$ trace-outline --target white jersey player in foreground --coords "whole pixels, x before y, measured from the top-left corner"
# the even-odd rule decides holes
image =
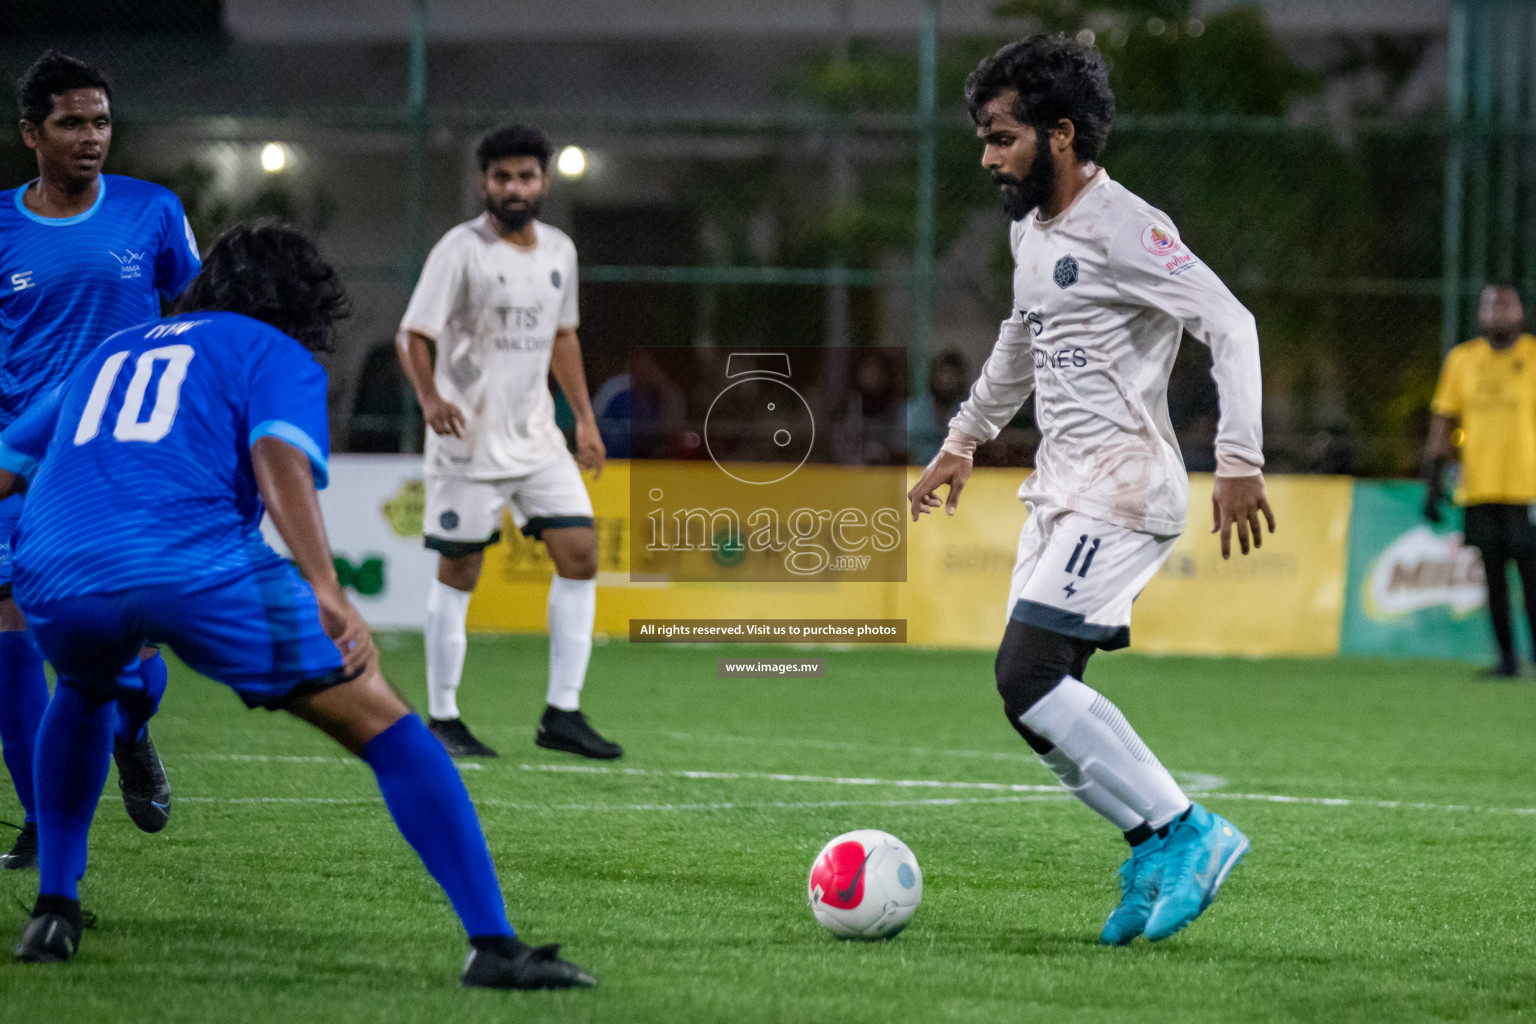
[[[1254,318],[1183,244],[1169,219],[1114,181],[1095,162],[1108,134],[1115,106],[1099,51],[1061,36],[1036,36],[1004,48],[980,64],[966,84],[967,102],[985,146],[983,164],[999,183],[1011,219],[1015,307],[941,450],[909,494],[913,518],[941,506],[936,490],[947,485],[946,513],[954,514],[978,444],[995,437],[1034,391],[1036,421],[1042,435],[1035,470],[1019,491],[1031,512],[1021,536],[995,675],[1009,721],[1069,790],[1124,832],[1133,849],[1119,876],[1124,898],[1107,919],[1100,940],[1119,946],[1144,933],[1154,942],[1174,934],[1202,914],[1249,843],[1226,819],[1192,803],[1111,702],[1081,681],[1092,652],[1128,646],[1132,602],[1164,562],[1185,526],[1189,484],[1166,408],[1169,376],[1184,330],[1211,348],[1220,401],[1213,519],[1226,558],[1234,525],[1244,554],[1261,542],[1260,514],[1274,527],[1262,476],[1259,349]]]
[[[536,734],[538,745],[594,758],[618,758],[623,749],[595,732],[578,708],[591,651],[596,599],[597,550],[592,507],[579,470],[600,472],[605,456],[586,386],[577,334],[577,258],[569,236],[535,218],[548,187],[549,142],[535,129],[516,126],[489,133],[476,148],[486,213],[447,232],[429,255],[398,332],[399,353],[428,423],[424,531],[426,547],[440,552],[438,572],[428,595],[425,640],[431,728],[452,756],[495,757],[495,752],[473,736],[459,716],[456,697],[466,653],[466,620],[471,594],[481,574],[484,548],[499,539],[503,508],[508,508],[524,534],[544,542],[556,567],[548,602],[550,653],[547,704]],[[577,453],[573,460],[556,421],[548,380],[551,371],[576,416]]]

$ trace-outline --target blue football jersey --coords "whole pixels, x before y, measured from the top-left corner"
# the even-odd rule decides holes
[[[102,174],[96,202],[83,213],[67,218],[45,218],[26,208],[23,198],[26,186],[0,192],[0,429],[7,425],[40,396],[64,379],[104,339],[115,332],[160,316],[162,299],[173,300],[201,268],[196,242],[180,202],[173,193],[157,185],[127,177]]]
[[[0,435],[0,466],[31,477],[25,506],[13,545],[13,581],[20,605],[141,586],[197,580],[282,563],[259,533],[263,510],[249,452],[259,437],[276,436],[309,456],[318,488],[326,486],[329,443],[326,372],[303,345],[268,325],[236,314],[202,312],[141,325],[108,337],[68,380]]]

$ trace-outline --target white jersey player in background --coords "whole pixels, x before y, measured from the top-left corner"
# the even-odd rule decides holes
[[[1121,946],[1143,933],[1154,942],[1172,935],[1203,913],[1249,840],[1226,820],[1191,802],[1114,705],[1081,680],[1092,652],[1128,646],[1132,602],[1162,565],[1185,526],[1189,484],[1167,410],[1167,386],[1183,332],[1210,346],[1220,401],[1213,512],[1225,559],[1234,525],[1244,554],[1261,543],[1261,513],[1274,530],[1263,481],[1259,348],[1255,321],[1209,268],[1190,252],[1167,217],[1112,180],[1096,163],[1115,112],[1103,58],[1095,48],[1059,36],[1037,36],[1005,47],[979,65],[966,84],[967,103],[985,146],[982,163],[999,183],[1012,224],[1014,309],[967,400],[952,420],[946,443],[909,494],[913,518],[941,506],[936,490],[947,485],[946,513],[954,514],[978,444],[995,437],[1033,392],[1041,440],[1034,472],[1019,490],[1031,513],[1021,537],[995,675],[1009,721],[1069,790],[1123,832],[1133,848],[1119,875],[1124,897],[1106,921],[1100,941]]]
[[[555,565],[548,604],[550,651],[547,704],[535,736],[538,745],[600,759],[621,757],[622,748],[598,735],[578,708],[590,656],[596,597],[597,550],[592,507],[579,470],[600,472],[605,454],[588,395],[578,339],[577,262],[574,244],[562,231],[535,219],[548,186],[549,143],[538,130],[516,125],[488,134],[476,148],[486,213],[449,231],[430,252],[396,338],[400,356],[429,426],[425,452],[425,545],[439,552],[439,570],[428,594],[425,639],[431,730],[453,756],[495,757],[495,752],[473,736],[459,715],[456,699],[466,653],[466,618],[471,595],[481,573],[484,548],[498,540],[504,507],[526,535],[544,542]],[[573,460],[556,420],[548,380],[551,371],[575,414],[577,451]]]

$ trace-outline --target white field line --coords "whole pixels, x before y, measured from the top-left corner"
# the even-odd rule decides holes
[[[858,807],[917,807],[1062,801],[1070,797],[1065,791],[1058,793],[978,798],[939,798],[915,800],[734,802],[634,804],[539,804],[493,799],[473,799],[475,806],[531,812],[657,812],[780,809],[812,809]],[[190,803],[226,805],[296,804],[341,805],[378,805],[381,798],[255,797],[238,798],[188,797],[176,799]],[[103,797],[103,803],[116,803],[116,797]]]
[[[669,775],[682,778],[753,779],[795,782],[824,782],[849,785],[892,785],[913,787],[997,789],[1018,792],[1057,792],[1059,787],[1052,785],[1023,786],[986,783],[953,783],[925,780],[852,779],[756,773],[678,772],[671,773],[629,768],[618,769],[602,766],[570,765],[523,765],[518,766],[524,771],[609,772],[637,775]],[[357,766],[362,764],[358,758],[335,756],[195,753],[184,756],[202,760],[214,760],[241,763],[313,764]],[[1174,773],[1187,793],[1202,793],[1221,788],[1227,781],[1222,777],[1208,773]],[[476,762],[457,761],[456,766],[462,771],[484,770],[485,766]],[[979,752],[960,752],[977,756],[992,756]],[[922,753],[921,748],[910,748],[907,752]]]
[[[772,807],[795,808],[854,806],[948,806],[971,803],[1007,803],[1066,798],[1060,786],[992,782],[870,778],[773,773],[651,769],[581,764],[521,764],[516,766],[520,771],[719,781],[761,781],[800,784],[979,791],[1012,794],[1035,794],[987,799],[936,799],[905,801],[870,801],[775,803],[721,803],[618,805],[555,805],[476,800],[479,804],[525,810],[712,810]],[[1407,801],[1224,792],[1217,788],[1206,791],[1190,786],[1189,791],[1203,799],[1376,809],[1536,815],[1536,808],[1514,808]],[[187,755],[198,759],[247,762],[362,765],[356,758],[206,753]],[[371,801],[322,798],[211,798],[186,797],[185,801],[224,803],[362,803]],[[1220,776],[1190,774],[1185,778],[1197,778],[1224,785]],[[457,763],[461,770],[482,769],[481,764]]]
[[[899,788],[920,788],[977,790],[1012,793],[1038,793],[1061,794],[1060,785],[1043,785],[982,782],[953,782],[933,780],[888,779],[800,775],[776,773],[673,770],[655,770],[586,765],[521,764],[520,770],[534,772],[609,774],[633,776],[653,776],[701,780],[739,781],[743,780],[859,786],[891,786]]]
[[[718,734],[703,734],[665,730],[650,733],[677,741],[719,743],[731,746],[747,744],[770,745],[777,747],[796,746],[817,749],[856,752],[900,753],[924,756],[948,756],[964,758],[1033,763],[1038,759],[1031,753],[969,750],[945,748],[903,747],[895,748],[878,744],[790,737],[782,738]]]

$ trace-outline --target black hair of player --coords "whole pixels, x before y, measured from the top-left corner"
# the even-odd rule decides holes
[[[1096,48],[1059,33],[1036,35],[1007,45],[981,61],[968,77],[963,91],[972,122],[978,123],[982,109],[1004,91],[1016,90],[1015,117],[1042,133],[1065,118],[1075,125],[1074,152],[1080,162],[1096,160],[1106,144],[1116,110],[1104,57]]]
[[[494,161],[510,157],[534,157],[539,161],[541,171],[547,172],[552,153],[549,141],[539,129],[523,125],[513,125],[495,130],[483,136],[477,144],[476,155],[481,173],[486,172]]]
[[[295,339],[312,351],[331,351],[336,321],[351,314],[351,305],[333,268],[323,258],[312,241],[299,231],[284,225],[269,222],[234,226],[218,238],[204,258],[203,267],[176,302],[173,311],[175,315],[205,311],[230,311],[264,322]]]
[[[39,56],[17,82],[17,94],[21,119],[40,127],[52,112],[54,97],[78,89],[100,89],[105,93],[110,107],[112,98],[111,82],[99,70],[84,62],[54,50],[49,49]]]

